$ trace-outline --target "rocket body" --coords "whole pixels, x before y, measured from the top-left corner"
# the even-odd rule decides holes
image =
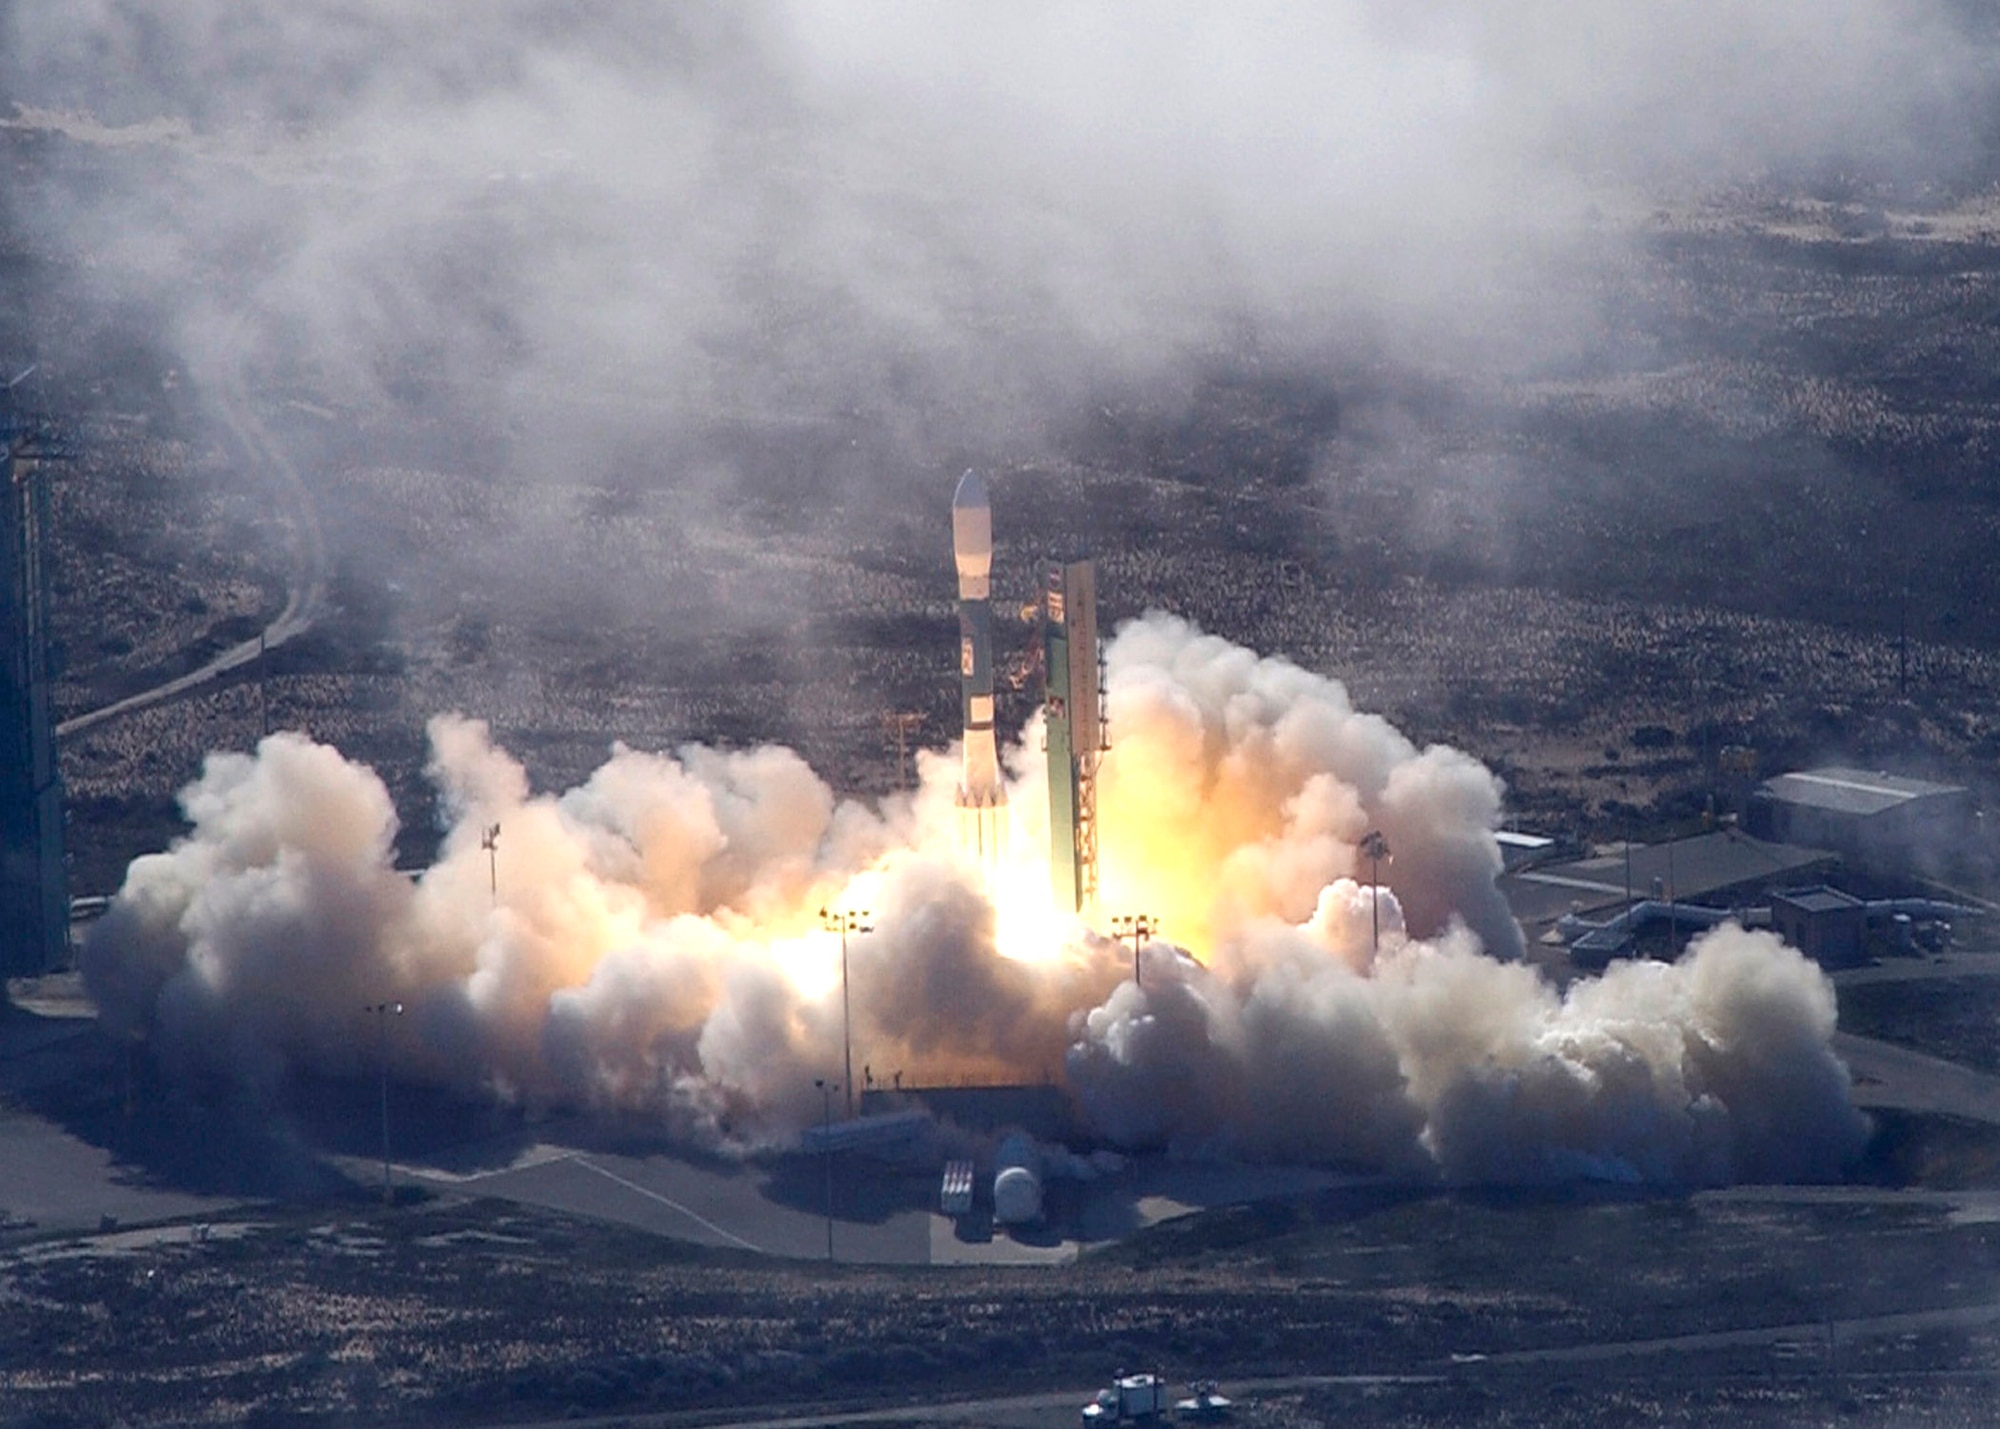
[[[958,581],[960,628],[960,664],[963,728],[963,767],[959,796],[960,807],[972,810],[995,810],[1004,801],[998,769],[994,716],[994,685],[990,583],[992,545],[990,504],[984,484],[976,472],[968,470],[961,478],[954,493],[952,515],[954,557]],[[982,822],[979,843],[986,845],[988,832]]]

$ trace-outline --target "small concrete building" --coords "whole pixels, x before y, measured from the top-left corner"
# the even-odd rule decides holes
[[[1836,851],[1856,866],[1896,872],[1924,871],[1946,867],[1976,834],[1976,811],[1972,793],[1965,787],[1938,784],[1877,772],[1837,766],[1784,774],[1766,781],[1752,796],[1745,814],[1746,831],[1760,838]]]
[[[1501,852],[1504,870],[1511,871],[1545,861],[1554,856],[1556,849],[1555,840],[1548,837],[1510,830],[1496,831],[1494,836]]]
[[[1864,961],[1867,906],[1860,900],[1832,887],[1820,885],[1772,893],[1771,904],[1772,927],[1789,943],[1826,968],[1852,966]]]

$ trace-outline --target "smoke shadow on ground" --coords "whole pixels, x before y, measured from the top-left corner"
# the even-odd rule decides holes
[[[390,1154],[395,1163],[466,1178],[511,1168],[536,1146],[636,1159],[664,1156],[711,1173],[733,1175],[741,1169],[741,1160],[674,1138],[651,1119],[612,1112],[547,1114],[517,1103],[466,1095],[462,1090],[389,1080]],[[312,1146],[323,1154],[377,1159],[382,1151],[382,1084],[377,1076],[341,1078],[302,1072],[288,1076],[282,1099]]]
[[[110,1155],[119,1185],[203,1196],[288,1200],[336,1199],[373,1193],[317,1153],[294,1118],[239,1085],[198,1089],[166,1081],[140,1049],[123,1047],[95,1028],[62,1040],[63,1075],[19,1078],[8,1089],[14,1104],[79,1141]],[[48,1023],[54,1032],[73,1022],[15,1009],[10,1016]]]
[[[1924,1113],[1892,1108],[1872,1108],[1869,1113],[1874,1132],[1862,1157],[1850,1176],[1852,1183],[1895,1188],[1921,1187],[1930,1190],[1989,1189],[2000,1185],[2000,1127],[1943,1113]]]
[[[465,1164],[467,1170],[489,1170],[507,1165],[520,1148],[542,1137],[520,1109],[431,1087],[391,1080],[387,1083],[390,1153],[397,1162],[427,1162],[443,1156]],[[383,1149],[383,1085],[378,1076],[340,1078],[301,1072],[288,1075],[271,1100],[295,1121],[307,1143],[322,1154],[379,1158]]]
[[[672,1135],[653,1117],[612,1111],[603,1111],[543,1120],[525,1117],[524,1125],[532,1140],[570,1150],[642,1160],[663,1155],[691,1167],[721,1175],[733,1175],[742,1169],[743,1158]]]

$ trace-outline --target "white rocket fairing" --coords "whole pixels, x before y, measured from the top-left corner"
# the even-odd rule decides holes
[[[998,844],[994,813],[1005,802],[999,776],[995,730],[990,581],[992,554],[991,510],[984,482],[970,469],[960,478],[953,497],[952,518],[954,555],[958,581],[963,732],[963,769],[959,795],[960,808],[977,812],[975,839],[982,854]]]

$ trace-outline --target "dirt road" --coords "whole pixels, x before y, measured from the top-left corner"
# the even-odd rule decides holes
[[[256,660],[309,630],[326,605],[329,562],[313,499],[305,481],[252,408],[244,382],[242,361],[236,356],[218,358],[203,379],[215,409],[238,446],[248,469],[262,476],[283,510],[288,527],[287,598],[284,607],[257,636],[229,647],[198,668],[116,702],[73,717],[58,726],[58,736],[69,737],[136,710],[162,703]],[[227,345],[237,354],[244,350],[241,340]]]

